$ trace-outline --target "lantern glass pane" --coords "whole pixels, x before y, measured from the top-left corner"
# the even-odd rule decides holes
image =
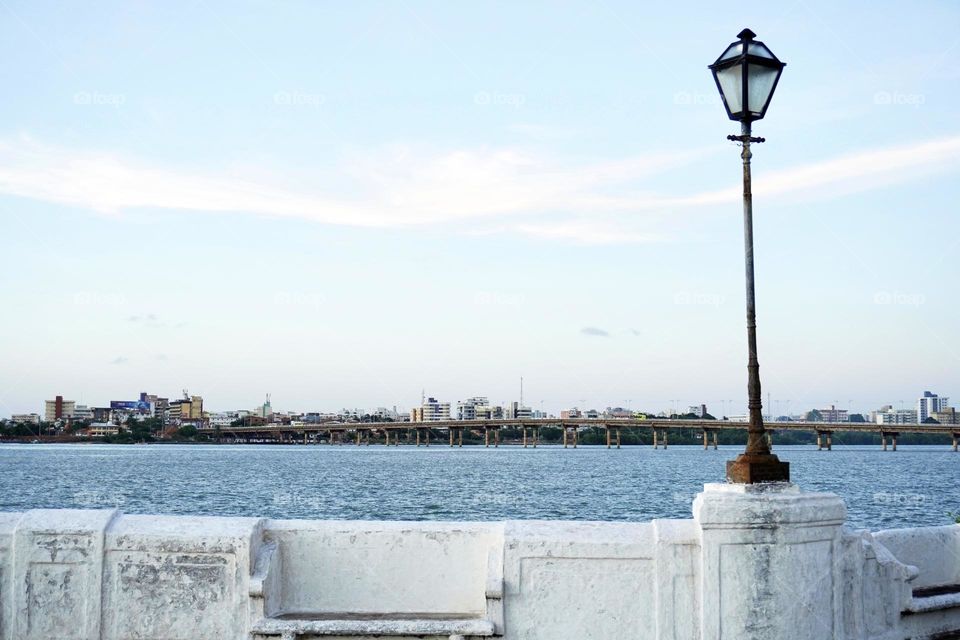
[[[725,69],[717,70],[716,75],[724,99],[731,114],[737,114],[743,111],[742,98],[742,64],[737,64]]]
[[[753,114],[758,114],[762,111],[768,100],[774,87],[774,84],[779,74],[780,69],[756,64],[748,64],[748,111]]]
[[[718,61],[718,62],[730,59],[741,55],[742,51],[742,43],[738,42],[730,45],[726,51],[722,54]]]
[[[761,43],[755,42],[751,42],[748,47],[748,53],[752,55],[774,60],[775,58],[770,50],[766,46]]]

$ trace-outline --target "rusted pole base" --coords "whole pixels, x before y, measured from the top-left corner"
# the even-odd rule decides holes
[[[750,484],[772,482],[789,482],[789,463],[780,461],[776,455],[770,454],[749,454],[745,453],[738,456],[735,460],[727,462],[727,479],[731,482],[741,484]]]

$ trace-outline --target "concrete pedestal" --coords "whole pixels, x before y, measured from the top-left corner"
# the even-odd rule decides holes
[[[764,484],[708,484],[694,502],[693,513],[700,530],[702,551],[701,592],[702,640],[824,640],[843,637],[841,600],[842,596],[841,529],[847,512],[843,500],[832,494],[803,492],[790,482]]]

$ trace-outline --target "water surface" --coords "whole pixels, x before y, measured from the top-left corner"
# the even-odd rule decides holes
[[[555,446],[482,448],[351,446],[197,445],[6,445],[0,445],[0,511],[13,511],[34,508],[118,508],[128,513],[194,514],[288,518],[436,520],[560,519],[639,521],[690,517],[691,501],[705,482],[722,481],[726,462],[740,450],[735,446],[706,451],[697,446],[672,446],[666,451],[638,445],[616,450],[586,446],[568,450]],[[882,452],[878,447],[834,446],[834,450],[817,452],[809,446],[779,447],[776,452],[791,463],[792,478],[805,489],[836,492],[847,501],[850,526],[876,529],[949,523],[947,511],[960,511],[960,453],[952,453],[947,446],[901,446],[897,452]]]

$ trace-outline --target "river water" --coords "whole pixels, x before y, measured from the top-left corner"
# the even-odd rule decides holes
[[[600,446],[570,449],[554,446],[525,449],[516,446],[451,448],[435,445],[430,447],[221,445],[0,445],[0,512],[36,508],[118,508],[127,513],[191,514],[323,519],[442,520],[553,519],[640,521],[691,517],[691,502],[704,483],[723,480],[725,463],[740,450],[735,446],[706,451],[696,446],[672,446],[666,451],[639,445],[612,451]],[[950,523],[947,512],[960,511],[960,455],[943,446],[901,446],[897,452],[882,452],[878,447],[834,446],[834,450],[817,452],[809,446],[777,447],[777,455],[791,463],[792,479],[806,490],[834,491],[846,500],[851,527],[877,529]]]

